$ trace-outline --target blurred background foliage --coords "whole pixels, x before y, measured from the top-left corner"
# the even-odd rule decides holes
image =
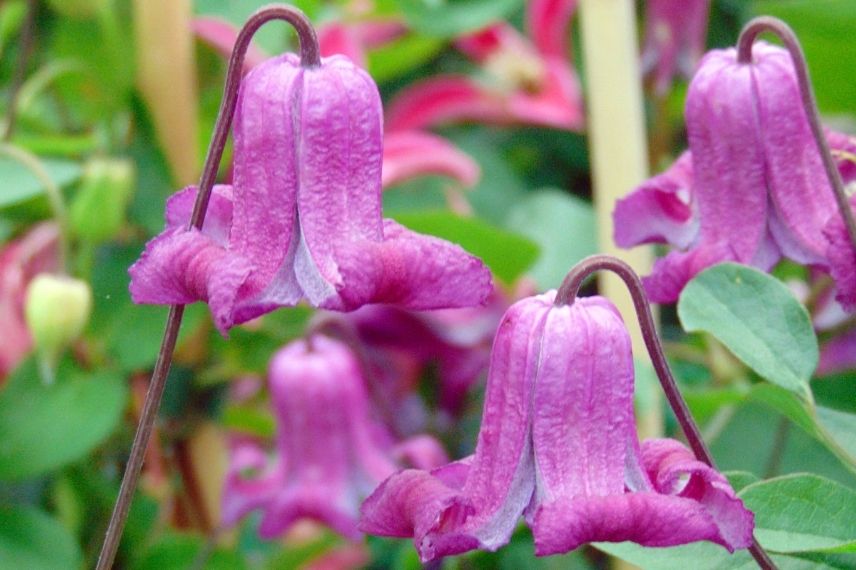
[[[3,144],[20,152],[0,152],[0,243],[8,243],[57,213],[50,200],[52,186],[62,194],[69,247],[67,273],[91,285],[93,305],[87,327],[55,366],[56,381],[46,384],[35,355],[29,355],[0,379],[0,568],[91,568],[99,548],[163,330],[166,309],[130,303],[127,268],[138,257],[146,240],[161,230],[165,197],[198,176],[222,92],[225,61],[200,41],[189,44],[190,60],[140,64],[166,44],[192,40],[167,26],[142,29],[134,24],[143,9],[128,0],[52,0],[36,3],[31,44],[17,93],[13,133]],[[342,538],[308,525],[275,542],[259,540],[252,517],[234,531],[220,531],[217,520],[219,489],[226,463],[224,433],[231,431],[270,438],[275,420],[262,400],[233,405],[226,396],[231,382],[249,375],[263,377],[272,352],[304,332],[310,309],[279,310],[221,339],[202,305],[188,307],[155,438],[120,551],[120,567],[135,569],[348,567],[321,565],[331,553],[352,554],[351,566],[419,568],[411,543],[371,538],[354,553]],[[597,249],[585,134],[544,128],[471,124],[438,131],[476,160],[483,175],[464,195],[471,214],[464,220],[448,211],[447,180],[430,176],[398,185],[383,194],[386,214],[417,230],[454,240],[485,260],[508,289],[525,274],[541,289],[555,287],[572,264]],[[683,334],[673,311],[665,310],[664,327],[674,365],[723,470],[743,472],[746,481],[802,471],[815,472],[854,490],[856,373],[849,371],[811,383],[815,400],[827,413],[820,421],[785,390],[758,382],[760,374],[725,350],[714,331]],[[777,15],[792,24],[804,45],[821,110],[836,126],[854,131],[856,44],[856,2],[845,0],[719,0],[712,3],[708,46],[733,45],[742,24],[754,14]],[[411,32],[368,54],[367,64],[386,100],[416,80],[446,71],[475,73],[473,64],[451,46],[451,39],[500,18],[522,26],[523,0],[464,0],[432,3],[415,0],[376,0],[369,14],[404,18]],[[475,553],[447,561],[446,568],[602,568],[607,564],[605,551],[651,567],[691,567],[710,551],[689,547],[665,561],[625,545],[586,548],[566,556],[535,560],[528,531],[521,530],[510,545],[495,554]],[[9,105],[26,42],[27,1],[7,0],[0,4],[0,94],[5,130],[10,123]],[[657,171],[685,147],[682,114],[685,85],[679,85],[660,103],[649,102],[651,129],[660,129],[650,162]],[[238,26],[263,3],[256,0],[194,0],[191,14],[221,17]],[[464,416],[444,438],[455,458],[472,449],[481,411],[477,389]],[[302,0],[296,3],[317,23],[354,17],[344,3]],[[294,47],[290,30],[270,24],[258,36],[257,44],[269,54]],[[158,86],[158,66],[185,66],[187,85]],[[854,561],[845,554],[802,555],[801,562],[844,568]],[[185,2],[154,2],[167,18]],[[4,322],[0,322],[0,342],[9,342]],[[172,132],[189,124],[192,136]]]

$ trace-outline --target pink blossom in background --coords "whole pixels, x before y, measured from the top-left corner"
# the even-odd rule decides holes
[[[629,335],[615,307],[602,297],[579,299],[571,306],[554,306],[555,291],[519,301],[505,313],[493,346],[481,428],[474,455],[431,471],[405,469],[388,478],[363,504],[360,529],[380,536],[411,537],[423,561],[476,549],[496,550],[507,543],[522,514],[533,532],[537,556],[567,552],[589,542],[630,540],[646,546],[670,546],[708,539],[732,551],[752,543],[753,516],[737,498],[724,476],[696,459],[682,443],[666,439],[638,442],[633,409],[633,364]]]
[[[309,341],[297,340],[275,354],[270,364],[269,377],[271,401],[277,425],[275,452],[271,461],[260,445],[246,438],[234,440],[222,500],[224,526],[232,526],[251,511],[261,510],[263,514],[258,533],[264,538],[273,538],[285,533],[297,520],[310,519],[321,523],[347,538],[355,540],[361,537],[356,526],[359,502],[381,481],[403,464],[429,468],[447,460],[437,442],[423,435],[396,445],[384,428],[374,420],[364,380],[358,362],[348,347],[341,342],[316,334]]]
[[[24,302],[27,285],[37,273],[57,271],[58,267],[58,229],[55,224],[46,222],[33,226],[27,233],[15,240],[4,245],[0,251],[0,339],[0,381],[11,372],[30,350],[32,341],[24,316]]]
[[[688,79],[692,77],[695,68],[705,49],[710,0],[645,0],[645,28],[642,55],[642,67],[644,75],[653,77],[654,89],[661,95],[668,91],[675,76],[679,74]]]
[[[577,75],[570,60],[569,27],[576,5],[576,0],[534,0],[527,3],[527,38],[507,23],[499,23],[457,40],[455,46],[482,67],[487,80],[481,81],[466,75],[440,75],[412,84],[404,89],[392,100],[387,113],[387,129],[391,131],[429,128],[444,124],[464,122],[481,122],[495,124],[525,124],[572,130],[582,129],[584,119],[582,95]]]

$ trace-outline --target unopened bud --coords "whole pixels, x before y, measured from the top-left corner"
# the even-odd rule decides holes
[[[94,242],[101,242],[111,239],[122,227],[125,217],[125,211],[132,195],[134,182],[134,170],[130,161],[122,159],[101,159],[92,159],[85,169],[80,189],[71,205],[70,217],[73,230],[76,236]]]
[[[81,334],[89,319],[92,306],[92,292],[87,282],[68,277],[42,273],[33,278],[27,287],[25,305],[25,317],[35,347],[41,358],[51,366],[55,364],[64,349]]]

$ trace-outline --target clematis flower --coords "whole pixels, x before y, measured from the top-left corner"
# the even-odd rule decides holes
[[[430,128],[442,124],[465,122],[483,122],[497,124],[526,124],[573,130],[581,130],[584,119],[581,90],[576,73],[569,61],[568,28],[577,0],[534,0],[527,3],[527,39],[507,23],[499,23],[458,40],[455,46],[481,66],[489,81],[482,82],[465,75],[441,75],[416,83],[401,91],[391,104],[387,116],[388,131]]]
[[[316,68],[302,68],[294,54],[269,59],[248,73],[241,85],[234,123],[234,185],[214,187],[209,213],[202,230],[184,230],[197,190],[191,186],[175,194],[167,204],[165,231],[148,243],[142,256],[131,268],[131,295],[137,303],[184,304],[202,300],[209,304],[216,325],[223,334],[231,327],[283,306],[292,306],[305,299],[315,307],[348,311],[370,303],[389,303],[417,310],[477,305],[484,301],[492,289],[489,271],[480,261],[449,242],[411,232],[393,221],[381,219],[381,106],[377,88],[369,76],[343,56],[327,58]]]
[[[58,267],[58,229],[54,223],[42,223],[33,227],[24,235],[0,249],[0,338],[0,381],[11,372],[32,347],[32,338],[27,326],[24,311],[24,303],[27,286],[37,274],[55,271]]]
[[[616,240],[624,247],[648,241],[666,241],[685,251],[674,251],[656,262],[652,275],[645,279],[646,289],[654,302],[674,302],[685,284],[700,271],[719,262],[732,261],[768,270],[783,256],[802,264],[828,269],[828,241],[823,232],[824,226],[838,211],[801,103],[799,89],[790,56],[784,49],[756,41],[752,64],[738,64],[735,49],[713,50],[706,55],[690,85],[685,109],[692,166],[679,164],[648,184],[651,188],[633,192],[615,212]],[[682,198],[683,188],[690,188],[691,201]],[[647,234],[642,230],[647,222],[653,222]],[[640,219],[630,221],[635,212]]]
[[[482,424],[474,455],[431,471],[405,470],[390,477],[364,502],[360,527],[366,532],[383,536],[412,537],[423,561],[476,549],[496,550],[507,542],[522,514],[532,529],[537,556],[566,552],[592,541],[633,541],[646,546],[670,546],[706,539],[732,550],[749,546],[752,540],[753,519],[722,475],[699,461],[678,441],[663,439],[639,443],[635,428],[633,405],[633,365],[629,335],[615,307],[602,297],[579,299],[573,306],[556,306],[554,291],[513,304],[502,320],[493,346]]]
[[[642,52],[642,68],[644,74],[652,76],[655,90],[660,94],[664,94],[670,87],[674,76],[679,73],[687,78],[691,78],[696,65],[704,52],[710,0],[647,0],[645,4],[645,23],[644,46]]]
[[[276,353],[270,364],[269,379],[272,404],[277,423],[276,456],[272,463],[258,444],[245,439],[234,442],[223,494],[223,524],[228,527],[233,525],[249,512],[258,509],[264,511],[258,533],[264,538],[273,538],[285,532],[299,519],[312,519],[353,540],[360,536],[356,526],[359,501],[403,462],[428,467],[446,459],[438,443],[425,436],[394,446],[381,426],[373,422],[363,379],[356,358],[342,342],[316,335],[309,341],[295,341]]]

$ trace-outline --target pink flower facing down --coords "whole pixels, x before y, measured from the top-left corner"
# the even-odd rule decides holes
[[[568,28],[576,6],[576,0],[533,0],[527,3],[527,39],[507,23],[500,23],[458,40],[455,45],[483,68],[492,83],[483,83],[465,75],[441,75],[416,83],[400,92],[390,106],[387,119],[389,131],[429,128],[441,124],[464,122],[483,122],[497,124],[526,124],[573,130],[582,129],[584,118],[581,89],[576,73],[569,61]]]
[[[409,130],[398,132],[386,133],[384,137],[382,176],[381,184],[384,189],[411,179],[427,175],[447,176],[464,188],[475,186],[480,176],[480,168],[472,158],[442,137],[417,130]],[[406,31],[402,23],[392,20],[379,20],[351,23],[329,22],[319,27],[318,32],[320,51],[323,56],[344,55],[361,67],[366,68],[366,48],[381,46],[395,39]],[[238,30],[227,21],[212,17],[201,17],[194,20],[193,27],[195,34],[203,41],[228,58],[236,41]],[[245,61],[245,73],[266,59],[267,55],[251,42]]]
[[[492,290],[490,273],[480,261],[447,241],[417,234],[381,216],[382,111],[377,88],[369,76],[342,55],[324,59],[319,67],[302,68],[295,55],[288,54],[262,62],[243,79],[239,95],[234,126],[234,185],[214,187],[203,231],[185,229],[197,188],[189,187],[172,196],[167,205],[165,231],[148,243],[142,257],[131,268],[131,295],[137,303],[178,304],[207,301],[220,332],[282,306],[292,306],[305,299],[315,307],[348,311],[369,303],[388,303],[419,310],[482,304]]]
[[[691,78],[696,65],[704,52],[706,37],[710,0],[647,0],[645,12],[645,31],[642,58],[643,74],[653,76],[655,90],[662,95],[670,88],[674,76],[679,73],[687,78]]]
[[[554,306],[555,292],[518,301],[505,314],[493,346],[482,425],[474,455],[432,471],[404,470],[387,479],[363,504],[360,527],[366,532],[383,536],[412,537],[423,561],[476,549],[495,550],[507,542],[522,513],[532,530],[538,556],[570,551],[587,542],[628,540],[649,546],[670,546],[701,540],[717,542],[730,550],[750,546],[754,520],[721,474],[697,460],[681,443],[670,439],[652,440],[639,444],[633,413],[633,366],[629,335],[615,307],[601,297],[578,299],[573,306]]]
[[[626,247],[647,242],[669,242],[684,251],[673,252],[656,262],[652,275],[644,280],[649,295],[654,302],[675,302],[685,284],[704,268],[727,260],[769,270],[783,255],[795,262],[828,268],[828,240],[823,234],[824,225],[837,213],[835,200],[802,106],[799,89],[790,56],[785,50],[758,41],[754,46],[752,64],[737,64],[735,49],[713,50],[705,56],[690,86],[685,109],[691,158],[685,155],[670,169],[652,180],[618,204],[614,215],[617,244]]]
[[[381,481],[396,470],[398,460],[406,459],[410,464],[431,467],[445,460],[445,455],[437,442],[423,435],[393,447],[382,428],[372,421],[364,381],[354,356],[343,343],[321,336],[314,336],[310,342],[296,341],[277,352],[271,362],[269,372],[270,393],[277,423],[276,458],[271,463],[262,449],[252,442],[240,441],[233,448],[223,494],[223,525],[232,526],[250,511],[260,509],[264,512],[258,532],[264,538],[273,538],[287,531],[296,521],[306,518],[318,521],[351,540],[360,536],[356,526],[359,502]]]

